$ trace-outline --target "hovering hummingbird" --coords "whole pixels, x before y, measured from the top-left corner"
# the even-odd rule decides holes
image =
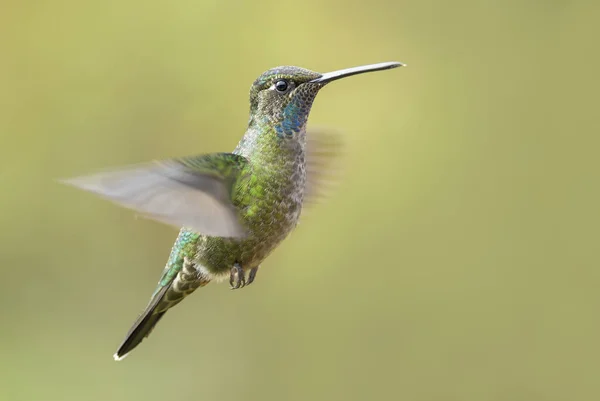
[[[306,133],[307,121],[312,104],[319,90],[331,81],[357,74],[400,67],[403,63],[387,62],[341,70],[324,74],[293,66],[276,67],[265,72],[256,79],[250,89],[250,116],[246,133],[232,153],[215,153],[147,163],[96,174],[68,179],[63,182],[97,194],[149,218],[181,228],[158,284],[146,308],[134,323],[113,358],[120,361],[143,340],[167,311],[197,289],[212,281],[228,277],[232,290],[253,283],[261,263],[296,226],[304,203],[317,195],[324,180],[323,167],[336,152],[330,146],[336,142],[324,140],[322,136]]]

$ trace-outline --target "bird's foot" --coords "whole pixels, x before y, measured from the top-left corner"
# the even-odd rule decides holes
[[[246,285],[250,285],[255,279],[257,272],[259,268],[258,266],[253,268],[250,271],[247,283],[246,284]]]
[[[230,272],[230,278],[229,282],[232,289],[239,289],[251,284],[255,280],[258,269],[258,267],[252,268],[249,273],[248,280],[246,280],[244,271],[239,263],[235,263]]]
[[[236,289],[243,288],[246,284],[245,273],[239,263],[235,263],[231,269],[230,274],[230,278],[229,282],[232,289]]]

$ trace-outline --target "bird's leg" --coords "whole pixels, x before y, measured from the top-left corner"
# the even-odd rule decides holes
[[[229,282],[232,289],[236,289],[244,287],[246,285],[245,274],[240,264],[236,262],[231,269],[230,274],[230,278]]]
[[[246,285],[250,285],[255,279],[259,266],[258,266],[251,269],[249,275]]]

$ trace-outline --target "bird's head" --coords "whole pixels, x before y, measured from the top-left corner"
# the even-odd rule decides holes
[[[252,85],[250,92],[250,118],[249,125],[268,125],[273,126],[278,137],[285,139],[291,139],[304,129],[313,102],[320,89],[330,82],[338,79],[367,72],[382,70],[403,66],[403,63],[393,62],[382,63],[351,68],[327,73],[320,73],[294,66],[283,66],[270,69],[259,76]]]

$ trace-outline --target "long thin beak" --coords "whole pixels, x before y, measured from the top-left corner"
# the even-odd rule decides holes
[[[384,70],[405,66],[405,64],[398,62],[385,62],[381,63],[368,65],[356,67],[330,72],[324,74],[320,77],[308,82],[312,83],[326,83],[342,78],[358,74],[369,72]]]

